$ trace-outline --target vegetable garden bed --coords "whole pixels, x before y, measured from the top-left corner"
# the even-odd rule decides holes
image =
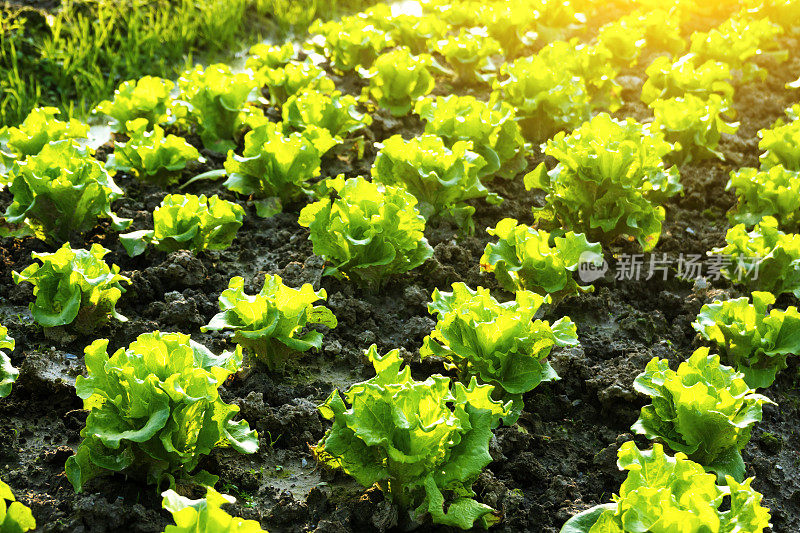
[[[498,162],[504,177],[482,176],[448,197],[415,184],[402,159],[414,157],[410,169],[445,167],[444,174],[476,155],[452,139],[426,139],[432,121],[412,112],[417,99],[456,95],[512,100],[513,87],[491,84],[511,71],[490,57],[480,77],[472,78],[475,55],[447,57],[445,44],[417,64],[403,52],[369,72],[374,53],[389,43],[350,45],[362,54],[345,55],[348,43],[333,45],[333,35],[353,35],[356,30],[330,26],[326,61],[309,99],[341,90],[335,105],[350,107],[346,117],[317,129],[307,107],[279,92],[286,88],[265,74],[220,72],[221,86],[247,88],[220,108],[196,95],[211,67],[186,75],[180,98],[190,103],[181,110],[151,109],[139,125],[118,120],[117,144],[133,143],[158,123],[187,142],[184,168],[142,170],[109,141],[92,156],[120,168],[113,179],[120,192],[108,208],[117,218],[132,220],[127,230],[128,244],[108,216],[75,231],[57,221],[32,228],[42,236],[5,236],[0,242],[0,321],[17,344],[9,356],[19,375],[9,396],[0,399],[0,477],[32,512],[40,531],[163,531],[173,518],[161,505],[168,478],[149,484],[143,465],[87,480],[77,493],[64,468],[81,442],[89,411],[76,393],[76,376],[86,375],[84,349],[97,339],[107,339],[109,356],[149,332],[181,332],[216,354],[236,349],[230,316],[220,317],[219,297],[236,275],[228,291],[256,294],[277,275],[287,287],[323,289],[313,304],[331,310],[335,321],[319,310],[289,344],[310,350],[291,354],[285,344],[248,344],[243,362],[221,376],[220,400],[241,410],[235,417],[257,432],[258,451],[248,454],[247,434],[237,446],[215,447],[198,458],[196,468],[220,477],[214,488],[238,500],[225,508],[232,515],[258,521],[267,531],[451,531],[423,511],[417,518],[377,485],[368,488],[318,460],[333,414],[317,409],[333,392],[373,378],[376,372],[364,351],[375,343],[374,360],[395,349],[419,382],[439,373],[467,386],[469,372],[443,365],[449,352],[425,339],[445,318],[428,311],[434,291],[453,292],[455,282],[486,289],[499,303],[515,300],[514,283],[552,295],[535,316],[552,324],[566,316],[575,324],[578,344],[562,332],[546,360],[560,379],[542,379],[532,391],[493,398],[515,403],[487,440],[491,462],[475,477],[474,499],[497,512],[475,514],[501,532],[557,532],[574,514],[610,501],[628,474],[617,466],[618,450],[630,440],[642,450],[653,448],[651,440],[631,429],[650,400],[633,383],[653,358],[665,359],[674,371],[701,346],[719,350],[692,327],[705,304],[750,296],[752,291],[790,281],[800,267],[795,265],[747,286],[729,282],[707,251],[724,248],[737,196],[726,188],[731,170],[760,167],[759,131],[771,128],[800,97],[791,84],[800,76],[800,15],[759,44],[764,50],[729,73],[736,132],[723,132],[718,143],[686,143],[655,158],[653,175],[678,170],[682,194],[667,194],[664,180],[650,199],[667,213],[659,234],[629,223],[618,235],[580,226],[585,220],[548,202],[555,193],[557,168],[585,147],[567,144],[564,153],[538,145],[559,130],[568,134],[587,125],[550,123],[544,103],[521,122],[528,146]],[[315,228],[314,202],[341,202],[351,197],[343,180],[324,182],[341,174],[346,178],[367,177],[389,189],[404,182],[418,201],[416,218],[423,221],[428,246],[407,251],[409,270],[359,269],[336,258],[308,236],[338,223],[331,218]],[[746,472],[770,514],[771,532],[800,531],[800,365],[792,353],[772,383],[759,382],[763,413],[741,453]],[[12,277],[34,263],[30,254],[54,253],[68,240],[73,250],[99,245],[110,251],[103,259],[128,279],[115,311],[127,318],[81,329],[76,322],[44,329],[27,308],[34,300],[30,283],[14,284]],[[589,242],[602,241],[604,264],[571,268],[564,292],[540,289],[547,283],[492,274],[501,268],[483,252],[499,240],[498,222],[509,217],[534,227],[539,208],[554,209],[537,227],[587,232]],[[673,46],[676,59],[688,50],[691,34],[721,25],[735,10],[699,16],[680,1],[682,45],[666,45],[652,26],[629,59],[617,45],[607,60],[619,88],[602,87],[603,76],[593,78],[596,98],[588,107],[596,125],[604,121],[602,96],[619,94],[621,104],[609,116],[650,124],[654,113],[640,98],[650,75],[645,70]],[[152,218],[167,194],[203,195],[234,203],[209,218],[232,226],[212,236],[160,233]],[[586,3],[586,23],[552,27],[533,19],[539,39],[521,41],[508,59],[531,56],[549,41],[571,38],[594,45],[598,29],[628,14],[631,5]],[[286,172],[258,170],[273,177],[272,189],[257,184],[247,158],[269,159],[263,152],[280,143],[295,143],[298,165]],[[429,32],[472,26],[475,6],[463,3],[463,12],[432,12]],[[282,63],[305,58],[306,52],[272,50],[247,65],[276,73]],[[392,37],[412,47],[427,43],[424,30],[398,17],[395,28],[416,28]],[[398,64],[416,72],[415,83],[391,92],[386,81]],[[200,499],[205,493],[196,481],[176,474],[171,486],[181,495]],[[0,208],[7,209],[21,198],[12,185],[0,191]],[[782,311],[798,303],[789,286],[771,307]],[[209,126],[221,113],[234,108],[233,130]],[[225,168],[228,179],[201,179],[183,186],[193,176]],[[11,154],[6,175],[22,176],[21,154]],[[770,212],[786,230],[800,205],[784,213]],[[695,93],[713,92],[709,78],[694,77]],[[651,143],[650,130],[636,125],[632,141]],[[384,12],[377,11],[375,26],[392,27]],[[469,44],[490,38],[480,33],[463,37]],[[514,145],[512,134],[497,145],[495,151]],[[69,166],[55,155],[43,165]],[[7,219],[5,234],[24,227]],[[445,416],[465,401],[450,399]],[[405,210],[415,203],[409,192],[402,196]],[[274,124],[281,120],[293,130],[277,131]],[[349,275],[330,276],[332,264]],[[262,87],[248,98],[248,83]],[[574,94],[558,101],[575,106]],[[492,309],[491,300],[481,300],[480,309]],[[344,24],[367,25],[356,16]],[[686,517],[681,531],[695,531]],[[500,111],[485,120],[503,122]],[[505,34],[490,24],[490,36]],[[377,28],[371,40],[387,37]],[[420,149],[407,141],[420,136]],[[736,213],[754,214],[740,204]],[[606,144],[598,153],[613,154]]]

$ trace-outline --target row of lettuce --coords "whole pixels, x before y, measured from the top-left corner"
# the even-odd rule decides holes
[[[532,142],[557,162],[550,170],[544,163],[524,176],[525,187],[545,191],[545,207],[533,209],[538,229],[507,218],[497,224],[479,266],[516,298],[500,303],[485,288],[454,284],[451,292],[434,291],[429,307],[438,323],[419,350],[422,357],[439,357],[459,380],[436,375],[417,382],[395,349],[381,356],[374,345],[366,352],[377,376],[331,396],[319,409],[334,424],[313,450],[321,462],[344,470],[366,487],[377,484],[394,502],[438,523],[463,528],[496,523],[500,513],[477,501],[471,486],[488,462],[492,430],[517,421],[525,393],[558,377],[546,360],[553,348],[579,345],[575,325],[567,316],[551,324],[535,318],[540,308],[591,289],[577,285],[572,274],[586,262],[602,262],[603,248],[625,235],[649,252],[658,244],[667,200],[682,193],[678,165],[718,157],[721,134],[735,132],[732,83],[764,79],[766,72],[755,60],[784,61],[777,38],[800,22],[800,3],[776,2],[736,14],[713,30],[683,39],[682,29],[693,15],[693,3],[681,2],[669,11],[635,12],[601,28],[593,44],[585,44],[586,14],[568,2],[494,2],[424,3],[421,15],[396,15],[384,4],[358,15],[312,27],[308,45],[325,56],[326,66],[294,45],[254,47],[241,74],[222,64],[188,70],[176,83],[152,77],[127,82],[95,111],[109,117],[118,141],[104,166],[85,145],[88,127],[76,120],[59,121],[53,108],[36,109],[21,126],[0,132],[6,171],[2,177],[14,199],[5,214],[5,233],[64,245],[13,276],[34,286],[33,318],[44,327],[64,326],[86,336],[111,319],[125,319],[114,310],[129,279],[104,261],[105,248],[72,249],[67,241],[109,219],[111,229],[124,232],[132,223],[113,214],[110,204],[124,194],[111,177],[116,170],[173,191],[204,158],[184,137],[196,133],[205,149],[228,154],[223,169],[207,172],[189,181],[227,177],[222,186],[249,199],[261,217],[312,196],[298,218],[331,274],[372,289],[423,264],[434,253],[424,236],[427,221],[441,217],[472,233],[476,199],[498,204],[503,199],[486,187],[495,179],[515,179],[526,170]],[[614,502],[575,516],[563,531],[666,531],[676,525],[762,532],[770,517],[747,479],[741,453],[767,399],[754,390],[769,386],[799,347],[792,335],[800,315],[795,308],[768,310],[780,293],[800,294],[800,236],[794,234],[800,202],[800,107],[794,106],[784,120],[760,132],[761,168],[733,171],[728,185],[739,197],[725,247],[711,252],[730,255],[741,268],[723,270],[723,276],[754,291],[753,296],[705,305],[693,326],[719,353],[700,348],[674,372],[665,360],[654,359],[636,380],[635,389],[653,399],[632,429],[658,443],[648,452],[628,443],[619,450],[619,465],[630,472]],[[242,278],[233,278],[219,300],[220,311],[204,330],[232,330],[236,349],[217,356],[180,333],[148,333],[110,356],[103,338],[86,348],[87,377],[79,377],[75,388],[90,412],[77,454],[67,461],[67,476],[78,491],[90,479],[109,472],[142,473],[155,485],[189,479],[213,487],[216,477],[195,467],[216,445],[254,454],[259,438],[245,421],[232,421],[239,409],[220,400],[218,387],[241,367],[245,351],[275,372],[290,355],[321,347],[325,330],[336,326],[336,316],[318,302],[327,297],[307,284],[296,290],[269,274],[259,294],[248,295]],[[244,220],[243,207],[215,196],[170,193],[153,213],[153,227],[119,235],[132,257],[148,249],[205,251],[228,248]],[[370,180],[362,177],[319,179],[323,157],[359,157],[375,111],[402,118],[412,112],[425,121],[425,133],[409,140],[397,135],[379,142]],[[611,118],[621,106],[619,73],[655,53],[641,97],[654,113],[652,124]],[[226,498],[210,489],[205,500],[190,501],[168,491],[164,498],[179,527],[212,517],[258,532],[258,524],[230,517],[219,508]],[[437,80],[492,89],[487,102],[471,96],[430,96]],[[338,92],[331,72],[360,77],[364,92],[357,96]],[[7,396],[18,373],[4,355],[1,393]],[[280,110],[280,123],[269,119],[269,108]],[[5,330],[2,348],[14,349]],[[718,510],[727,495],[731,509]]]

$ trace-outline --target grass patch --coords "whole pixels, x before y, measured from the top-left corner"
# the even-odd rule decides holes
[[[271,35],[282,36],[292,30],[306,26],[318,15],[330,16],[334,13],[362,8],[374,2],[367,0],[64,0],[59,10],[51,13],[31,9],[8,6],[0,8],[0,119],[3,125],[17,125],[35,106],[48,105],[58,107],[69,116],[84,117],[96,103],[111,96],[120,82],[146,75],[174,77],[198,58],[213,60],[230,57],[243,46]]]

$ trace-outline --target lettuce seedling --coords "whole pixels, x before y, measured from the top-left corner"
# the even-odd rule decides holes
[[[800,314],[794,306],[788,307],[785,311],[776,309],[769,310],[769,306],[775,303],[776,299],[771,293],[755,291],[752,295],[753,304],[745,297],[724,301],[717,301],[703,306],[693,325],[694,329],[706,340],[714,343],[726,362],[744,374],[744,379],[748,386],[753,389],[769,387],[775,380],[777,372],[787,367],[786,360],[788,355],[800,353]]]
[[[28,282],[33,285],[33,293],[37,300],[29,305],[31,313],[37,323],[45,327],[69,326],[80,333],[89,333],[113,318],[122,321],[128,320],[116,311],[115,306],[124,291],[120,282],[130,283],[130,279],[122,275],[117,265],[108,265],[102,258],[110,251],[95,243],[89,250],[81,249],[73,250],[69,243],[65,243],[56,253],[32,253],[32,258],[41,262],[31,264],[20,273],[12,272],[14,283]]]
[[[650,439],[661,439],[674,451],[685,453],[692,460],[717,473],[721,482],[728,475],[741,483],[746,470],[740,453],[750,439],[751,427],[762,419],[762,405],[774,403],[764,396],[758,394],[746,384],[742,374],[727,366],[721,365],[719,355],[709,355],[709,348],[698,348],[690,358],[679,365],[677,372],[670,369],[668,360],[653,358],[634,382],[634,387],[638,392],[651,398],[652,404],[643,407],[639,418],[632,427],[633,431]]]
[[[314,291],[311,284],[306,283],[299,290],[284,285],[281,278],[276,275],[266,275],[262,290],[252,297],[244,292],[244,280],[241,276],[232,278],[227,289],[219,297],[220,312],[201,330],[211,331],[234,330],[233,341],[250,351],[272,371],[278,370],[291,355],[314,348],[319,349],[322,344],[323,335],[318,330],[304,331],[309,324],[319,324],[332,328],[336,327],[337,319],[327,307],[313,305],[313,303],[327,298],[326,290]]]
[[[471,234],[474,230],[472,218],[475,208],[466,204],[467,200],[482,198],[495,205],[503,201],[498,195],[489,192],[478,177],[479,171],[487,163],[481,156],[471,151],[472,143],[468,141],[456,141],[450,149],[441,138],[435,135],[424,134],[407,141],[397,134],[376,145],[380,148],[371,171],[374,180],[382,184],[405,187],[420,203],[419,210],[427,220],[434,216],[445,216],[454,220],[459,227]]]
[[[138,80],[131,80],[123,82],[115,92],[113,101],[104,100],[95,107],[92,113],[105,115],[110,117],[109,125],[113,131],[126,133],[130,131],[126,123],[139,119],[145,119],[145,129],[149,130],[158,124],[162,124],[171,120],[169,109],[171,102],[171,92],[175,85],[172,81],[150,76],[145,76]]]
[[[505,218],[499,222],[494,229],[488,227],[487,232],[498,238],[497,243],[488,243],[480,260],[481,270],[494,274],[499,284],[506,290],[510,292],[525,290],[534,292],[541,295],[549,295],[555,304],[567,297],[584,292],[593,291],[593,285],[581,286],[573,279],[573,273],[580,268],[591,266],[600,268],[603,264],[603,253],[600,243],[590,243],[583,234],[568,232],[560,237],[553,237],[545,230],[537,230],[523,224],[518,224],[515,219]]]
[[[287,42],[282,45],[270,45],[263,43],[256,44],[249,49],[245,65],[249,69],[255,72],[264,69],[272,69],[281,68],[290,63],[295,54],[294,45],[292,42]]]
[[[741,483],[729,476],[723,486],[718,486],[714,475],[706,473],[702,466],[688,459],[683,452],[671,457],[665,453],[662,444],[655,443],[651,451],[640,451],[633,441],[627,441],[618,450],[618,467],[628,471],[626,479],[622,484],[619,495],[613,495],[613,503],[599,505],[572,517],[562,528],[560,533],[624,533],[635,531],[657,533],[714,531],[760,533],[770,526],[770,511],[761,505],[762,495],[751,488],[752,477]]]
[[[567,316],[551,324],[547,321],[533,319],[543,303],[550,303],[550,298],[522,290],[517,292],[514,300],[500,304],[490,294],[489,290],[479,287],[474,291],[462,283],[453,283],[451,294],[434,289],[428,311],[438,317],[436,328],[425,339],[419,355],[423,358],[435,356],[443,359],[445,368],[458,370],[460,382],[467,382],[474,377],[481,383],[494,385],[494,398],[513,403],[509,414],[504,417],[504,424],[512,425],[517,421],[523,408],[522,395],[532,390],[542,382],[561,379],[546,359],[554,346],[579,346],[575,325]]]
[[[268,88],[271,104],[281,106],[293,95],[303,90],[314,91],[324,94],[334,93],[335,85],[332,79],[328,77],[323,70],[307,60],[301,63],[291,62],[281,68],[261,70],[258,75],[259,80]]]
[[[381,187],[360,177],[346,180],[341,175],[328,181],[328,186],[338,194],[336,199],[324,199],[304,207],[300,214],[298,222],[301,226],[308,227],[315,255],[321,256],[332,264],[322,274],[351,277],[360,283],[379,288],[389,276],[403,273],[418,267],[434,254],[424,235],[425,220],[416,208],[417,199],[404,189],[390,186]]]
[[[13,351],[15,347],[15,340],[8,335],[8,329],[0,324],[0,399],[6,397],[11,393],[13,384],[17,379],[19,375],[19,370],[12,365],[9,355],[1,350]]]
[[[753,61],[758,58],[769,57],[777,61],[785,61],[788,57],[788,50],[782,50],[777,38],[784,33],[782,28],[767,18],[760,19],[733,17],[725,21],[718,27],[708,32],[695,32],[691,37],[691,51],[700,61],[711,60],[729,65],[731,69],[742,71],[742,82],[752,81],[757,78],[763,82],[768,73]]]
[[[114,153],[108,157],[106,168],[132,173],[136,175],[140,180],[164,187],[176,183],[189,162],[197,161],[204,162],[198,150],[187,142],[184,138],[173,135],[164,135],[164,131],[159,125],[154,125],[151,132],[146,131],[147,125],[147,119],[142,118],[126,123],[130,137],[126,143],[114,142]]]
[[[661,131],[667,141],[674,144],[676,150],[667,158],[678,166],[710,158],[724,160],[724,156],[717,148],[723,133],[733,134],[738,131],[739,123],[726,122],[721,115],[726,111],[727,105],[718,94],[712,94],[704,99],[690,93],[683,97],[678,97],[665,100],[655,100],[650,105],[654,113],[653,129]]]
[[[10,173],[11,179],[9,190],[13,196],[13,201],[4,214],[7,223],[24,225],[20,233],[29,232],[41,240],[63,242],[67,241],[76,234],[84,234],[93,228],[101,217],[110,219],[112,229],[119,231],[128,227],[132,221],[117,217],[111,210],[111,203],[124,194],[101,164],[69,140],[65,140],[48,144],[37,154],[15,164]]]
[[[800,120],[795,120],[785,124],[779,120],[772,128],[759,130],[758,134],[760,138],[759,147],[763,152],[759,159],[763,170],[767,170],[773,167],[780,165],[789,170],[800,171],[800,125]]]
[[[499,102],[493,105],[481,101],[472,96],[461,96],[451,95],[446,97],[426,98],[417,102],[414,112],[426,121],[425,133],[440,136],[449,148],[459,141],[467,141],[472,143],[472,150],[483,158],[486,163],[479,171],[479,177],[487,179],[496,176],[506,179],[512,179],[526,167],[524,140],[512,106],[504,102]]]
[[[431,92],[435,85],[435,81],[428,68],[431,64],[431,57],[427,54],[413,56],[408,48],[402,47],[383,54],[377,58],[370,69],[361,71],[362,77],[370,80],[370,84],[366,91],[381,107],[389,110],[393,116],[399,117],[407,115],[411,110],[415,101]]]
[[[224,167],[229,178],[222,184],[233,192],[254,196],[258,215],[264,217],[270,216],[288,204],[299,199],[305,194],[309,181],[320,174],[321,152],[308,137],[300,133],[292,133],[286,136],[273,124],[265,124],[255,128],[245,136],[244,150],[241,156],[230,151]]]
[[[392,502],[404,509],[412,509],[418,518],[430,513],[433,523],[468,529],[477,522],[485,528],[499,520],[493,508],[477,501],[471,486],[491,459],[489,445],[493,430],[509,408],[491,399],[492,385],[478,385],[474,377],[467,386],[438,374],[423,381],[413,380],[409,366],[404,366],[397,349],[380,356],[374,344],[366,353],[378,374],[370,380],[352,385],[344,396],[336,389],[319,408],[323,416],[334,424],[312,451],[322,464],[341,469],[365,487],[378,486]]]
[[[222,250],[230,246],[243,222],[245,211],[239,204],[220,199],[216,194],[208,198],[204,195],[198,196],[190,194],[172,194],[165,197],[161,204],[153,213],[154,229],[131,232],[120,236],[120,242],[132,258],[144,252],[147,245],[151,243],[158,249],[167,253],[184,249],[197,253],[206,250]]]
[[[315,91],[303,90],[288,98],[282,109],[283,124],[284,128],[288,126],[298,131],[306,131],[311,126],[327,130],[335,141],[340,142],[346,137],[363,129],[372,123],[371,116],[358,112],[358,101],[351,95],[343,95],[337,91],[330,94],[326,94]]]
[[[481,73],[490,66],[487,58],[501,53],[500,43],[488,35],[484,28],[462,28],[459,33],[438,41],[429,42],[429,49],[440,53],[456,74],[456,83],[463,84],[472,84],[488,79]]]
[[[0,480],[0,531],[11,533],[22,533],[36,529],[36,522],[30,509],[22,503],[17,502],[9,485]]]
[[[726,238],[727,246],[710,250],[709,255],[722,257],[728,260],[721,270],[722,275],[731,282],[744,285],[749,291],[766,291],[778,295],[789,292],[800,299],[800,234],[786,234],[778,229],[778,222],[774,217],[766,216],[757,224],[751,232],[747,232],[744,224],[740,224],[727,231]]]
[[[312,44],[328,58],[332,67],[339,71],[345,72],[355,70],[359,67],[369,68],[382,51],[394,44],[389,35],[361,17],[349,16],[337,21],[330,21],[324,22],[317,20],[309,29]]]
[[[767,216],[772,216],[779,220],[783,229],[794,232],[800,229],[800,172],[788,170],[778,164],[766,170],[759,170],[752,168],[744,168],[731,172],[726,190],[734,189],[738,200],[737,205],[727,214],[731,223],[743,223],[750,228]]]
[[[55,107],[41,107],[33,109],[23,122],[17,127],[0,127],[0,146],[4,146],[4,150],[8,159],[22,159],[39,154],[45,146],[52,142],[71,139],[87,138],[89,131],[89,126],[72,117],[66,121],[61,121],[55,118],[61,112]]]
[[[710,60],[701,62],[692,54],[687,54],[673,61],[669,57],[661,56],[656,58],[646,70],[647,79],[642,89],[641,100],[648,105],[659,99],[663,100],[679,97],[683,97],[690,94],[706,100],[710,94],[717,94],[721,97],[725,113],[732,108],[734,91],[731,81],[730,67],[726,64]]]
[[[574,129],[590,118],[592,106],[585,82],[579,76],[557,64],[552,63],[538,55],[518,59],[512,63],[501,65],[500,74],[505,80],[494,80],[493,85],[492,102],[504,101],[516,108],[519,122],[526,140],[533,142],[542,142],[560,131]]]
[[[206,493],[205,498],[194,500],[181,496],[171,489],[162,493],[162,507],[171,513],[175,524],[166,526],[163,533],[266,533],[255,520],[247,520],[229,515],[221,506],[235,503],[236,499],[231,496],[219,493],[211,487],[206,487]]]
[[[544,162],[525,177],[526,189],[541,189],[547,192],[545,208],[533,208],[538,218],[553,220],[555,224],[565,229],[585,233],[587,238],[608,245],[619,235],[627,235],[636,239],[645,251],[653,250],[660,236],[665,211],[660,202],[683,191],[677,167],[666,168],[662,158],[674,148],[664,140],[663,134],[633,120],[619,121],[603,112],[568,135],[562,132],[547,142],[544,152],[559,161],[558,165],[548,172]]]
[[[254,453],[258,447],[257,433],[244,421],[232,421],[240,407],[222,402],[218,389],[230,375],[238,371],[242,361],[241,349],[216,356],[203,346],[191,340],[187,334],[155,332],[140,335],[127,348],[120,348],[110,358],[107,351],[109,340],[98,339],[85,349],[87,376],[78,376],[75,391],[90,412],[81,433],[83,439],[74,455],[66,460],[66,475],[78,493],[90,479],[115,472],[142,478],[148,483],[158,485],[167,480],[172,487],[174,480],[187,478],[213,485],[218,477],[203,471],[191,476],[200,460],[218,446],[229,446],[241,453]]]
[[[235,148],[235,139],[243,125],[247,109],[245,104],[255,91],[257,84],[250,72],[233,73],[228,65],[214,64],[206,67],[198,66],[183,73],[178,81],[182,101],[189,104],[188,111],[188,120],[199,128],[199,134],[205,147],[214,151],[223,152]]]

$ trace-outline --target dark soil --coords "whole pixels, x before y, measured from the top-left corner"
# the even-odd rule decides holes
[[[418,379],[445,370],[433,361],[420,362],[418,349],[435,324],[425,307],[433,288],[447,289],[455,281],[491,288],[498,297],[510,298],[477,264],[489,237],[485,230],[509,215],[529,224],[537,197],[525,191],[520,179],[490,185],[508,200],[500,207],[477,202],[476,235],[459,239],[456,227],[441,222],[425,231],[436,254],[424,265],[374,293],[322,275],[323,261],[313,255],[307,231],[296,223],[300,204],[270,219],[259,219],[247,202],[212,182],[197,183],[187,192],[213,194],[246,205],[247,217],[233,245],[223,252],[166,254],[153,251],[134,259],[127,258],[115,234],[103,226],[72,244],[81,247],[97,241],[112,251],[106,259],[119,265],[133,281],[117,307],[129,322],[114,322],[86,338],[44,332],[32,322],[27,306],[32,299],[30,285],[14,286],[10,274],[29,265],[31,252],[53,250],[37,240],[0,240],[1,321],[18,343],[11,360],[22,372],[10,396],[0,401],[0,478],[10,484],[19,500],[31,507],[42,532],[159,532],[171,521],[155,489],[119,475],[91,481],[82,494],[75,494],[64,474],[64,462],[74,451],[87,414],[74,391],[74,377],[83,371],[83,348],[95,338],[109,338],[111,350],[125,346],[138,335],[155,329],[184,332],[216,351],[232,347],[228,334],[199,332],[217,311],[217,298],[232,276],[244,276],[250,293],[259,290],[265,273],[279,274],[289,286],[311,283],[328,291],[328,303],[340,325],[326,334],[323,349],[289,362],[285,373],[275,374],[258,365],[245,367],[224,389],[224,399],[241,406],[241,416],[260,432],[260,452],[248,457],[227,449],[216,449],[200,466],[221,477],[217,488],[239,498],[230,511],[258,521],[271,532],[317,531],[326,533],[403,530],[414,525],[376,490],[365,490],[346,476],[317,468],[308,447],[320,439],[328,426],[315,409],[336,387],[342,389],[373,374],[362,351],[374,342],[382,352],[398,347]],[[723,280],[683,281],[671,270],[665,282],[659,274],[647,281],[614,280],[619,254],[637,252],[631,243],[622,242],[606,254],[612,269],[595,284],[596,292],[571,299],[546,312],[547,320],[569,315],[576,323],[582,347],[555,351],[551,362],[563,379],[542,385],[525,397],[525,409],[517,426],[498,428],[490,448],[494,460],[474,485],[480,500],[503,512],[497,531],[555,533],[572,513],[609,500],[625,476],[616,467],[616,451],[623,442],[633,439],[629,428],[646,402],[632,388],[633,379],[652,357],[668,358],[674,367],[700,345],[691,326],[702,304],[724,295],[742,294]],[[681,168],[686,194],[668,203],[666,225],[656,252],[676,260],[679,254],[702,254],[723,243],[728,224],[724,216],[735,200],[724,189],[730,169],[758,163],[757,130],[769,126],[796,97],[783,88],[800,73],[800,56],[770,69],[769,81],[736,87],[739,134],[723,139],[726,162],[708,161]],[[745,463],[772,514],[773,532],[800,531],[800,441],[795,427],[800,416],[800,367],[793,357],[777,382],[764,393],[778,404],[764,407],[764,417],[744,451]],[[146,228],[166,191],[143,185],[128,175],[115,178],[128,195],[114,204],[118,215],[134,218],[135,229]],[[395,120],[378,111],[368,137],[380,140],[397,132],[409,137],[422,131],[416,118]],[[322,174],[367,175],[375,150],[368,149],[364,160],[354,163],[349,152],[325,159]],[[644,70],[637,67],[624,75],[626,105],[619,113],[645,120],[647,109],[637,101]],[[417,531],[446,531],[442,527],[420,524]],[[5,209],[12,197],[1,192],[0,208]],[[781,298],[781,304],[797,305],[793,298]],[[784,46],[797,50],[797,42],[788,39]],[[530,164],[542,160],[537,148]],[[221,159],[212,157],[212,167],[219,168]],[[650,444],[636,436],[641,447]]]

